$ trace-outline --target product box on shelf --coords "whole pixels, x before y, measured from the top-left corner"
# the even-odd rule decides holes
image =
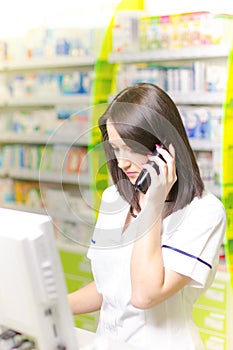
[[[193,47],[203,45],[214,45],[218,44],[230,46],[233,32],[233,16],[231,15],[217,14],[205,11],[200,12],[195,12],[157,16],[139,17],[139,46],[140,50],[151,50],[164,48],[171,49],[177,49],[185,47]]]
[[[133,11],[127,10],[129,11],[118,11],[115,16],[113,28],[112,33],[112,51],[114,52],[137,51],[139,48],[139,29],[138,25],[139,23],[139,19],[144,12],[135,10]]]
[[[99,30],[97,35],[94,28],[81,28],[77,27],[57,28],[42,28],[38,27],[38,28],[29,29],[25,35],[20,37],[8,38],[3,42],[1,51],[4,57],[8,62],[16,60],[22,61],[26,59],[39,59],[43,58],[50,59],[63,56],[70,57],[84,57],[96,54],[100,44],[99,38],[100,40],[101,31]]]
[[[0,202],[1,204],[5,203],[9,204],[10,203],[14,203],[15,201],[14,185],[14,181],[12,179],[4,178],[0,178]]]
[[[188,94],[192,92],[197,94],[204,93],[223,93],[226,85],[227,77],[226,67],[222,64],[214,64],[206,62],[202,62],[199,60],[195,60],[187,65],[178,63],[174,64],[174,62],[166,65],[151,63],[123,64],[118,69],[116,77],[116,83],[117,91],[119,91],[127,86],[132,85],[138,82],[143,82],[145,81],[153,83],[159,86],[170,94],[176,93],[181,94]]]
[[[42,203],[40,194],[40,190],[38,182],[37,182],[36,182],[14,181],[14,185],[15,203],[21,205],[25,205],[25,208],[35,209],[39,209],[38,210],[42,208]]]
[[[62,95],[87,94],[89,95],[91,93],[91,89],[93,76],[92,72],[87,71],[85,72],[80,72],[76,70],[68,73],[56,71],[58,72],[53,71],[49,72],[32,72],[12,75],[8,86],[9,96],[13,98],[40,97],[44,97],[46,101],[48,90],[50,98],[54,97],[58,97]]]

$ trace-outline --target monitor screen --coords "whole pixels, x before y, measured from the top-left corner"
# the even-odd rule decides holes
[[[72,314],[66,297],[67,293],[62,267],[56,243],[53,227],[51,220],[48,216],[13,210],[0,208],[0,311],[0,327],[7,327],[16,331],[27,335],[34,340],[36,349],[43,350],[52,350],[56,349],[65,350],[77,350],[78,348]]]

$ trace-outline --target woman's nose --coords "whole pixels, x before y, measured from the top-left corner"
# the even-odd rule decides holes
[[[118,167],[122,169],[127,169],[130,165],[131,164],[130,160],[124,157],[119,157],[118,160]]]

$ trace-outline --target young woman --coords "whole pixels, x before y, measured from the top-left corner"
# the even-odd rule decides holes
[[[188,140],[179,111],[168,95],[158,87],[149,83],[139,83],[120,92],[110,104],[99,120],[99,125],[103,138],[103,144],[113,185],[106,189],[103,194],[99,214],[88,255],[91,260],[94,281],[81,289],[68,296],[73,313],[77,314],[100,310],[100,317],[97,333],[104,336],[109,336],[125,341],[140,349],[193,350],[204,349],[197,329],[192,318],[192,309],[195,302],[211,284],[216,272],[219,250],[225,231],[225,210],[219,199],[204,190],[196,160]],[[149,173],[149,189],[142,191],[136,187],[138,176],[142,170]]]

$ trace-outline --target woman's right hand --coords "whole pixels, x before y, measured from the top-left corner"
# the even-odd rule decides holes
[[[174,147],[170,143],[169,148],[169,152],[161,147],[157,146],[157,150],[159,154],[163,157],[165,161],[163,161],[160,157],[151,155],[148,159],[156,163],[159,167],[159,175],[156,171],[151,164],[144,164],[143,168],[147,169],[150,175],[151,179],[151,184],[148,189],[145,195],[141,194],[140,203],[142,208],[142,212],[149,209],[149,212],[160,214],[163,209],[165,201],[172,187],[177,180],[175,160],[175,151]]]

